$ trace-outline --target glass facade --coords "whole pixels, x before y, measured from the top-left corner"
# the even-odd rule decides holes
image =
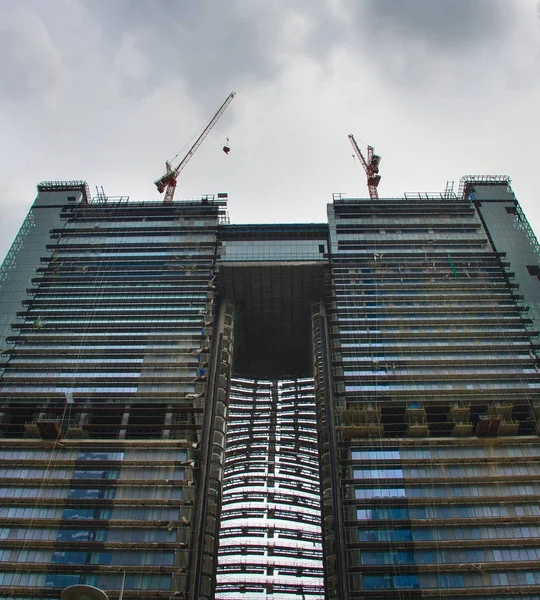
[[[204,537],[208,524],[196,518],[201,495],[213,496],[200,474],[205,422],[210,353],[213,338],[218,224],[223,212],[223,201],[204,201],[165,205],[158,202],[92,201],[63,183],[42,187],[32,210],[34,225],[26,227],[13,248],[3,284],[12,286],[3,297],[19,293],[17,311],[4,304],[12,325],[4,342],[5,365],[0,382],[0,453],[2,461],[0,504],[0,595],[57,597],[65,586],[81,583],[97,586],[115,595],[125,574],[125,594],[143,591],[153,597],[183,596],[193,582],[193,563],[199,555],[197,540]],[[36,264],[31,276],[20,266]]]
[[[228,433],[225,462],[216,599],[246,597],[254,600],[275,596],[284,600],[302,597],[314,599],[324,599],[319,478],[313,379],[305,379],[268,381],[260,380],[232,379],[228,418]]]
[[[3,452],[3,493],[1,498],[0,563],[2,586],[12,588],[14,592],[21,588],[43,588],[52,592],[69,585],[83,583],[110,590],[119,587],[121,578],[117,566],[126,571],[125,590],[152,589],[169,590],[181,549],[187,547],[186,539],[180,543],[179,526],[183,516],[189,515],[191,502],[185,500],[184,490],[188,451],[187,445],[149,446],[143,449],[134,447],[119,452],[116,443],[108,450],[102,445],[98,448],[81,443],[76,446],[65,440],[52,451],[43,452],[35,441],[27,440]],[[170,522],[174,527],[162,527],[164,521]]]
[[[482,216],[488,202],[500,202],[499,186],[504,187],[506,205],[516,204],[506,181],[485,187],[476,182],[477,198],[422,197],[376,201],[337,198],[329,208],[333,296],[313,310],[318,421],[332,420],[334,427],[320,429],[323,487],[330,500],[323,511],[326,558],[332,557],[326,580],[328,598],[439,598],[446,594],[488,599],[500,597],[512,590],[526,598],[537,597],[540,589],[536,562],[539,534],[536,515],[539,511],[537,419],[540,381],[536,331],[513,270],[514,262],[495,245]],[[531,247],[520,228],[512,229],[521,248]]]
[[[539,246],[505,178],[466,178],[459,197],[422,195],[376,200],[335,198],[328,210],[328,224],[224,225],[225,199],[212,197],[172,203],[90,199],[85,182],[45,182],[0,271],[0,598],[58,598],[63,587],[80,583],[95,585],[116,598],[124,580],[125,598],[323,598],[334,600],[462,597],[471,600],[540,599],[540,441],[537,424],[540,413],[540,369],[538,335],[540,288]]]

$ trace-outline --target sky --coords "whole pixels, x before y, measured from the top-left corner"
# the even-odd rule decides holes
[[[183,154],[232,90],[237,96],[178,178],[177,199],[200,198],[204,194],[228,193],[230,222],[324,222],[333,192],[352,197],[368,197],[364,174],[346,135],[353,133],[363,149],[369,142],[382,157],[380,197],[402,197],[404,192],[441,192],[451,180],[457,189],[462,175],[509,175],[517,197],[534,230],[540,235],[540,207],[535,177],[539,168],[540,115],[540,0],[249,0],[0,0],[0,241],[0,258],[5,255],[36,195],[36,185],[43,180],[86,179],[93,194],[98,185],[110,196],[128,196],[135,201],[159,197],[153,182],[164,173],[164,161]],[[231,151],[227,156],[221,150],[228,137]]]

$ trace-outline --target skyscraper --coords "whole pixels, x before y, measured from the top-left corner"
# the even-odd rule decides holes
[[[438,597],[501,598],[537,596],[540,573],[536,567],[538,548],[538,442],[536,420],[540,381],[537,352],[538,303],[537,245],[506,178],[469,178],[463,179],[460,197],[407,196],[403,199],[355,200],[336,198],[329,210],[332,281],[331,290],[314,314],[318,419],[320,425],[319,447],[322,477],[325,559],[328,595],[333,598],[406,597]]]
[[[226,218],[226,194],[170,203],[99,197],[91,199],[85,182],[44,182],[0,272],[1,379],[0,414],[2,468],[0,597],[57,598],[63,588],[76,583],[96,585],[115,597],[123,586],[124,597],[249,598],[435,598],[455,596],[489,599],[540,597],[540,482],[538,327],[540,316],[539,246],[505,177],[466,177],[458,194],[415,194],[396,199],[349,199],[336,195],[328,208],[328,224],[230,225]]]

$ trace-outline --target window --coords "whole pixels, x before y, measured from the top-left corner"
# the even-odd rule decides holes
[[[403,479],[403,473],[402,469],[386,469],[383,468],[379,469],[354,469],[354,479]]]
[[[119,474],[118,470],[92,469],[82,470],[84,469],[76,469],[73,474],[73,479],[118,479]]]
[[[351,458],[354,460],[398,460],[400,456],[399,450],[395,449],[387,449],[383,450],[351,450]]]
[[[528,271],[530,275],[535,276],[540,280],[540,268],[538,265],[535,265],[531,266],[527,266]]]
[[[91,499],[114,498],[116,494],[116,489],[114,488],[105,489],[103,488],[95,489],[79,488],[75,488],[69,491],[68,498]]]
[[[355,488],[355,496],[357,499],[368,498],[402,498],[406,497],[405,488],[401,487],[397,488],[376,488]]]
[[[85,564],[89,562],[90,552],[62,551],[58,551],[53,554],[51,561],[52,563],[71,564]]]
[[[45,583],[45,587],[52,587],[65,588],[73,585],[80,584],[82,575],[53,574],[47,576]]]
[[[124,456],[124,452],[87,452],[81,451],[79,453],[78,460],[94,460],[101,461],[118,460],[116,461],[122,460]]]
[[[363,586],[365,590],[388,589],[417,589],[420,587],[418,577],[417,575],[395,575],[384,574],[380,575],[363,575]]]
[[[362,552],[361,557],[361,563],[364,565],[380,565],[393,564],[398,565],[413,564],[415,563],[413,551],[398,551],[396,552]]]

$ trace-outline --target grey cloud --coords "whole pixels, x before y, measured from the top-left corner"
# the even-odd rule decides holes
[[[279,28],[279,10],[270,9],[268,4],[245,2],[238,0],[225,3],[217,1],[181,2],[169,0],[153,3],[140,0],[88,0],[83,4],[90,17],[100,24],[103,30],[104,51],[109,52],[112,61],[127,37],[140,55],[147,58],[152,67],[139,81],[138,92],[146,93],[168,78],[184,80],[190,90],[195,89],[199,98],[206,89],[219,90],[221,94],[234,88],[238,82],[270,80],[279,70],[273,45],[276,41]],[[126,76],[128,85],[137,86],[135,78]]]
[[[408,91],[425,92],[426,86],[434,85],[441,95],[467,94],[480,89],[498,67],[505,68],[505,50],[515,34],[514,28],[518,19],[516,8],[501,0],[366,0],[355,4],[349,13],[350,25],[345,36],[345,43],[352,53],[367,61],[380,80],[403,94]]]
[[[413,40],[422,40],[432,49],[438,48],[443,52],[465,51],[488,40],[503,40],[511,23],[512,10],[507,3],[500,0],[366,0],[357,5],[356,18],[360,28],[372,38],[395,36],[404,41]]]
[[[196,1],[164,0],[154,3],[143,0],[83,0],[60,3],[60,9],[54,14],[46,8],[50,5],[37,0],[20,9],[15,1],[3,0],[11,6],[0,37],[0,51],[11,58],[0,66],[5,91],[14,97],[31,96],[36,89],[46,94],[66,72],[72,83],[83,85],[88,74],[95,85],[109,78],[115,81],[120,94],[136,98],[149,95],[167,80],[182,82],[190,95],[208,111],[215,105],[215,98],[241,86],[261,83],[272,84],[301,53],[311,57],[323,68],[334,49],[340,48],[357,55],[359,60],[369,60],[371,66],[390,82],[408,84],[429,79],[438,54],[456,60],[472,49],[490,47],[495,56],[512,24],[512,7],[502,0],[363,0],[359,2],[320,0],[253,2],[249,0],[200,0]],[[309,22],[308,30],[284,34],[284,23],[293,12]],[[76,13],[78,20],[74,29],[71,18]]]

